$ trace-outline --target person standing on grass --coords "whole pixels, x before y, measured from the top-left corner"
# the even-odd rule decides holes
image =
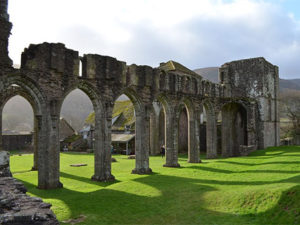
[[[165,155],[165,146],[163,144],[161,147],[161,153],[162,159]]]

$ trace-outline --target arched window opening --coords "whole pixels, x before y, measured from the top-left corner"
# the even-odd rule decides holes
[[[112,154],[116,154],[133,155],[135,154],[135,141],[136,119],[136,115],[135,108],[133,103],[127,95],[123,94],[115,101],[112,113],[112,136],[111,134],[112,140],[112,148],[111,150]]]
[[[35,144],[34,137],[35,139],[34,130],[34,114],[33,109],[30,103],[23,97],[16,95],[8,100],[2,109],[2,149],[8,151],[12,151],[34,153]]]
[[[188,137],[189,133],[188,128],[189,128],[188,119],[188,113],[186,107],[183,107],[180,113],[179,118],[179,127],[178,144],[178,152],[183,154],[187,154],[188,152]]]
[[[222,154],[225,156],[236,156],[240,155],[240,148],[244,145],[248,145],[247,122],[247,113],[245,108],[241,104],[237,103],[229,103],[224,105],[222,109]]]
[[[61,108],[60,117],[59,131],[60,149],[62,151],[93,151],[94,147],[94,137],[95,117],[93,105],[90,99],[84,92],[79,89],[76,89],[68,94],[63,103]]]

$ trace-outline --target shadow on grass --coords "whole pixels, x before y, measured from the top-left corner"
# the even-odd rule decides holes
[[[32,172],[32,169],[28,169],[30,170],[26,170],[16,171],[12,172],[12,174],[18,174],[25,173]]]
[[[205,193],[219,190],[211,185],[259,185],[281,183],[300,183],[300,175],[287,179],[275,182],[255,181],[248,182],[240,181],[227,181],[184,178],[181,177],[156,174],[153,176],[144,176],[133,179],[133,181],[152,187],[156,190],[156,195],[152,196],[139,195],[139,192],[133,193],[111,189],[108,186],[100,184],[99,190],[91,192],[83,192],[71,190],[66,187],[61,189],[51,190],[39,190],[33,184],[24,182],[30,193],[42,198],[47,202],[47,199],[57,199],[63,202],[67,207],[70,213],[70,218],[75,218],[82,214],[89,215],[85,224],[137,224],[141,223],[146,224],[256,224],[281,224],[277,221],[282,221],[283,216],[287,218],[286,224],[296,224],[288,221],[299,221],[299,213],[296,209],[300,206],[298,199],[300,191],[299,185],[283,194],[279,201],[274,207],[263,213],[259,214],[250,214],[223,213],[207,209],[205,204],[209,205],[203,197]],[[63,173],[62,176],[76,180],[87,182],[92,182],[90,180],[74,175]],[[265,220],[267,215],[269,221]]]
[[[294,164],[297,165],[300,163],[297,161],[281,161],[283,162],[279,161],[270,162],[254,163],[249,163],[230,161],[217,161],[216,163],[233,164],[233,165],[246,166],[252,166],[269,165],[282,165],[286,164],[286,165],[290,164],[290,165]],[[299,160],[300,162],[300,157]]]
[[[211,172],[216,173],[234,174],[251,173],[269,173],[294,174],[300,174],[300,171],[276,170],[247,170],[237,171],[227,170],[215,168],[210,167],[194,166],[188,166],[190,167],[185,167],[189,169],[194,169],[198,170]]]
[[[94,181],[86,177],[83,177],[67,173],[63,172],[60,172],[60,175],[61,177],[75,180],[82,182],[88,183],[91,184],[95,184],[102,187],[107,187],[109,186],[117,183],[121,181],[117,180],[116,180],[109,182],[100,182]]]
[[[80,214],[87,215],[87,219],[83,224],[217,224],[224,224],[228,225],[237,224],[300,224],[300,214],[299,210],[300,206],[300,175],[289,178],[276,181],[238,181],[211,179],[187,178],[154,173],[154,175],[141,176],[129,181],[124,182],[124,187],[118,185],[114,185],[123,183],[119,181],[107,185],[107,184],[98,183],[99,189],[95,191],[87,192],[65,188],[53,190],[39,190],[33,184],[24,182],[30,193],[42,198],[47,202],[47,199],[56,199],[62,201],[68,209],[70,214],[70,218],[78,217]],[[216,210],[208,209],[210,202],[215,200],[205,198],[206,193],[220,190],[215,185],[227,185],[232,186],[237,185],[246,187],[259,185],[280,184],[280,183],[295,184],[295,186],[283,192],[274,206],[262,213],[250,213],[244,214],[240,212],[238,207],[234,212],[219,212]],[[185,168],[197,169],[217,173],[235,173],[234,171],[214,168],[209,168],[198,164]],[[72,179],[77,181],[95,184],[88,178],[61,172],[61,177]],[[252,208],[258,203],[253,201],[253,206],[250,204],[242,205],[246,211],[253,212]],[[155,191],[143,192],[138,188],[148,188],[150,187]],[[276,170],[261,170],[256,173],[272,173]],[[134,182],[146,185],[135,189]],[[261,202],[266,201],[265,196],[261,196]],[[285,173],[286,171],[277,170],[276,173]],[[254,171],[247,170],[238,173],[249,172],[253,173]],[[288,171],[288,173],[300,173],[297,171]],[[254,165],[263,165],[263,163],[253,164]],[[231,199],[228,199],[226,203],[230,203]],[[244,167],[245,164],[236,164]],[[245,200],[241,198],[241,203]],[[273,162],[265,162],[269,164]],[[282,162],[274,162],[278,164]]]

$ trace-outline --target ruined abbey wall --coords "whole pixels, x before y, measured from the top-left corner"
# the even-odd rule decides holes
[[[79,88],[87,94],[93,103],[95,114],[95,151],[94,180],[103,181],[113,180],[115,176],[111,175],[111,155],[110,151],[112,110],[116,99],[122,94],[126,94],[134,104],[136,117],[136,162],[132,172],[141,174],[150,173],[149,154],[157,152],[160,146],[160,111],[164,112],[166,155],[166,167],[178,167],[178,152],[179,122],[180,112],[185,108],[188,115],[188,160],[191,164],[200,162],[200,122],[201,114],[206,113],[206,136],[207,158],[213,158],[217,156],[217,115],[222,112],[222,156],[235,156],[244,155],[259,148],[278,145],[278,69],[263,58],[257,58],[236,61],[224,64],[220,69],[220,84],[215,84],[210,82],[179,64],[171,67],[164,63],[156,68],[146,66],[130,65],[111,57],[92,54],[86,54],[80,57],[78,51],[67,49],[63,43],[44,43],[30,46],[22,52],[21,69],[12,68],[7,49],[11,26],[7,12],[7,0],[1,0],[1,17],[0,58],[0,112],[8,99],[19,94],[29,101],[33,108],[35,119],[35,145],[34,164],[33,168],[38,169],[38,188],[55,188],[63,186],[59,180],[59,120],[61,107],[65,97],[74,89]],[[78,71],[82,62],[82,73]]]

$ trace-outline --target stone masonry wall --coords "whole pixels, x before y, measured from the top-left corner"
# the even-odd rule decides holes
[[[23,184],[12,177],[9,168],[9,153],[5,151],[0,151],[0,224],[3,225],[58,225],[59,223],[56,219],[54,213],[50,210],[51,204],[45,203],[39,198],[26,195],[27,190]]]

